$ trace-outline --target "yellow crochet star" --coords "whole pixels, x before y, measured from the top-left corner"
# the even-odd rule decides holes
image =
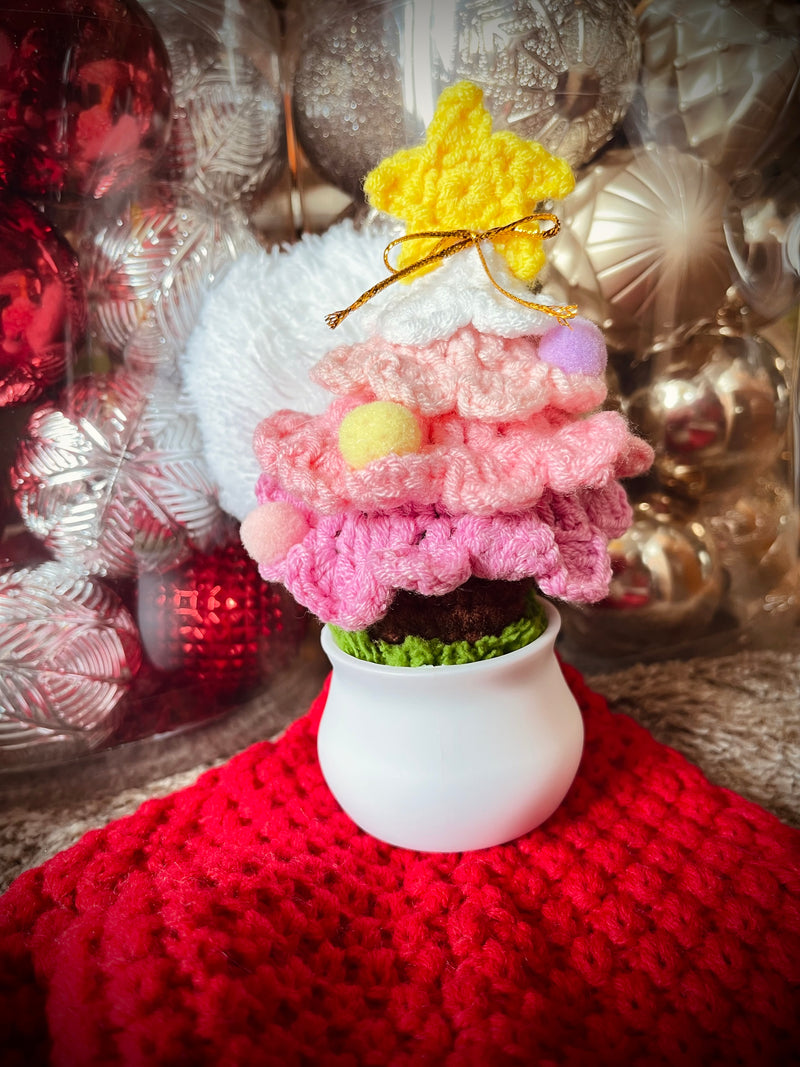
[[[508,130],[492,133],[492,118],[482,104],[483,92],[473,83],[460,82],[442,92],[424,142],[420,147],[401,150],[378,165],[366,178],[364,189],[372,206],[405,221],[407,233],[461,229],[484,231],[534,213],[540,200],[564,198],[574,187],[574,177],[567,162],[548,153],[539,143],[524,140]],[[494,247],[503,254],[513,274],[529,283],[544,265],[545,257],[536,223],[531,223],[521,235],[519,231],[493,240]],[[396,268],[401,269],[433,252],[438,242],[433,238],[404,244]]]

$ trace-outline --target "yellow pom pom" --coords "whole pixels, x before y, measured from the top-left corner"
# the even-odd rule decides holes
[[[340,424],[339,433],[339,447],[345,461],[354,469],[361,469],[374,460],[392,454],[402,455],[418,451],[422,442],[421,428],[414,413],[402,405],[386,401],[376,401],[359,406],[347,414]]]

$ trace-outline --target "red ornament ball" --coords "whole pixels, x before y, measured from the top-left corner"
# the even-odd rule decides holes
[[[170,681],[176,686],[200,686],[218,702],[241,700],[286,663],[304,634],[304,616],[282,587],[263,582],[255,565],[238,542],[231,542],[208,553],[196,554],[184,564],[166,572],[140,574],[138,586],[138,620],[142,643],[149,661],[159,670],[170,673]]]
[[[70,354],[83,340],[87,322],[87,302],[76,255],[46,217],[23,200],[12,198],[0,204],[0,406],[31,401],[61,377]]]
[[[14,4],[0,14],[0,185],[34,197],[60,198],[65,193],[98,198],[138,180],[163,150],[169,134],[172,107],[170,68],[166,50],[148,15],[132,0],[51,0],[45,5]]]

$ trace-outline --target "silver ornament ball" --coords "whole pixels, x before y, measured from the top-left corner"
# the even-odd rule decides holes
[[[66,745],[84,749],[104,741],[114,725],[114,712],[141,665],[142,655],[135,621],[114,592],[97,580],[60,563],[50,562],[0,573],[0,752],[5,763],[10,751],[23,755],[55,744],[63,757]]]
[[[642,45],[642,82],[650,133],[656,140],[695,153],[731,179],[750,174],[781,153],[797,136],[800,119],[800,6],[780,0],[649,0],[640,10],[638,21]]]
[[[637,430],[648,439],[655,449],[654,472],[661,483],[693,499],[726,492],[737,492],[775,461],[782,447],[789,414],[789,390],[780,365],[780,356],[769,342],[757,336],[729,335],[709,326],[673,346],[663,348],[649,355],[653,371],[650,380],[626,399],[625,410]]]
[[[225,517],[218,504],[215,485],[204,461],[200,431],[193,413],[174,388],[165,382],[150,394],[123,369],[112,375],[78,380],[59,397],[36,408],[18,445],[10,480],[24,524],[57,559],[71,563],[91,574],[123,577],[181,562],[196,549],[210,548],[225,529]]]
[[[569,640],[595,657],[624,657],[659,653],[705,633],[722,599],[723,575],[714,538],[706,527],[667,500],[654,498],[636,503],[631,527],[622,537],[609,543],[609,552],[613,574],[607,597],[597,605],[563,607],[565,627]]]
[[[611,151],[589,170],[560,208],[561,233],[549,243],[545,289],[558,297],[578,304],[582,313],[606,328],[611,344],[638,347],[643,339],[699,319],[711,317],[722,303],[734,274],[722,219],[730,194],[727,184],[708,164],[668,146],[649,145],[643,148]]]
[[[168,177],[191,188],[210,201],[225,205],[241,198],[247,200],[273,186],[285,169],[287,161],[283,98],[280,77],[280,30],[277,13],[270,5],[249,0],[232,4],[223,0],[144,0],[143,4],[161,34],[171,62],[174,104],[172,131],[160,170]]]
[[[387,2],[354,4],[344,0],[297,4],[302,22],[293,87],[293,112],[298,138],[312,165],[332,183],[358,198],[364,178],[382,159],[421,140],[442,89],[465,78],[481,86],[496,129],[507,129],[539,143],[577,167],[586,162],[610,139],[632,100],[639,69],[640,48],[634,17],[627,4],[607,0],[463,0],[391,0]]]
[[[219,207],[188,190],[161,184],[148,188],[117,217],[96,219],[78,242],[79,259],[92,311],[92,329],[99,341],[116,353],[122,353],[126,366],[135,373],[177,377],[177,360],[197,320],[204,296],[241,254],[258,250],[259,245],[240,210]]]
[[[799,516],[790,491],[777,477],[767,475],[755,479],[735,501],[721,508],[706,507],[701,514],[716,540],[721,561],[727,576],[727,601],[730,612],[743,627],[755,625],[773,630],[780,628],[786,630],[795,622],[800,611],[800,569],[798,565]]]

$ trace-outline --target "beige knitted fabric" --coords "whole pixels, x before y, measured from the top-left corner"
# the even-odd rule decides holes
[[[744,651],[729,656],[637,665],[623,671],[586,676],[590,686],[607,697],[614,710],[632,715],[660,741],[675,748],[703,770],[710,780],[733,790],[766,808],[791,825],[800,827],[800,640],[783,651]]]

